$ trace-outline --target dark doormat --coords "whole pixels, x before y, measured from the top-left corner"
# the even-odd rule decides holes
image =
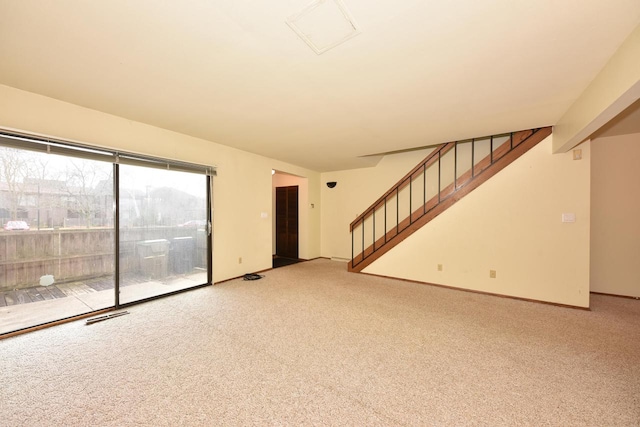
[[[277,268],[297,263],[301,261],[302,260],[297,259],[287,258],[275,256],[273,258],[273,268]]]

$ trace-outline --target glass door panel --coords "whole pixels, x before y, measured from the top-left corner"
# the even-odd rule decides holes
[[[109,163],[71,157],[53,155],[0,146],[0,280],[0,334],[6,333],[115,306],[114,275],[113,166]]]
[[[207,206],[207,177],[204,175],[121,164],[119,168],[119,250],[120,290],[119,303],[124,304],[145,299],[207,283],[207,255],[208,251]]]

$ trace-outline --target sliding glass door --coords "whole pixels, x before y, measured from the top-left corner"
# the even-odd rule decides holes
[[[205,166],[188,164],[13,134],[0,131],[0,335],[105,309],[116,308],[139,301],[211,283],[210,187],[213,170]]]
[[[207,283],[208,223],[207,198],[207,177],[203,175],[120,164],[119,196],[119,237],[120,305]]]
[[[115,281],[114,264],[113,167],[109,163],[87,159],[53,155],[0,146],[0,246],[0,334],[87,313],[113,306]]]

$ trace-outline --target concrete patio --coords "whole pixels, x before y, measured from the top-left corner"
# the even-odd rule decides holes
[[[17,290],[0,292],[0,335],[22,329],[92,312],[114,306],[114,282],[112,277],[103,277],[95,279],[51,285],[47,287],[40,286]],[[120,303],[123,304],[172,292],[200,285],[206,283],[207,278],[206,271],[189,274],[169,277],[155,280],[132,276],[121,281],[120,288]]]

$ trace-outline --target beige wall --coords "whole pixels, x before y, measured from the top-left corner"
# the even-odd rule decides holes
[[[583,160],[574,161],[571,154],[551,155],[552,137],[549,137],[493,178],[364,270],[368,273],[383,275],[519,297],[583,307],[589,306],[589,209],[590,143],[581,144]],[[331,211],[339,211],[341,203],[351,219],[362,209],[367,207],[364,202],[351,203],[348,194],[337,194],[334,198],[323,198],[323,211],[330,212],[322,224],[330,230],[336,228],[340,231],[347,226],[342,218],[340,224],[327,224]],[[355,188],[384,165],[382,161],[380,166],[371,170],[356,170],[334,175],[347,191]],[[350,237],[332,241],[323,230],[323,254],[327,241],[335,254],[348,257],[350,253]],[[424,156],[415,156],[414,161],[394,162],[397,169],[395,174],[385,169],[385,176],[403,175]],[[578,220],[574,223],[561,223],[561,213],[575,213]],[[381,186],[381,190],[366,197],[369,203],[376,199],[388,185]],[[489,279],[489,269],[498,271],[495,279]],[[443,271],[437,271],[437,264],[443,264]],[[323,174],[323,182],[328,178]]]
[[[309,186],[308,199],[319,205],[320,174],[316,172],[200,139],[173,132],[9,87],[0,85],[0,127],[23,131],[115,149],[202,164],[217,165],[218,175],[214,180],[214,280],[218,281],[271,267],[272,243],[272,225],[270,216],[261,219],[261,212],[272,212],[272,183],[271,170],[275,169],[307,178]],[[320,256],[320,209],[314,209],[305,216],[308,232],[308,239],[305,250],[308,258]],[[239,264],[238,257],[243,257],[243,263]]]
[[[637,163],[640,158],[640,133],[636,134],[598,138],[592,141],[591,182],[591,291],[627,296],[640,297],[640,270],[637,265],[640,259],[640,177],[640,170]]]
[[[276,206],[275,201],[275,190],[277,187],[298,186],[299,224],[298,223],[299,259],[310,259],[319,256],[311,257],[308,255],[312,252],[309,247],[309,234],[308,219],[311,211],[315,212],[320,210],[319,203],[310,201],[309,196],[308,179],[303,177],[278,172],[272,176],[272,183],[273,187],[272,192],[272,254],[276,254],[275,219]]]

